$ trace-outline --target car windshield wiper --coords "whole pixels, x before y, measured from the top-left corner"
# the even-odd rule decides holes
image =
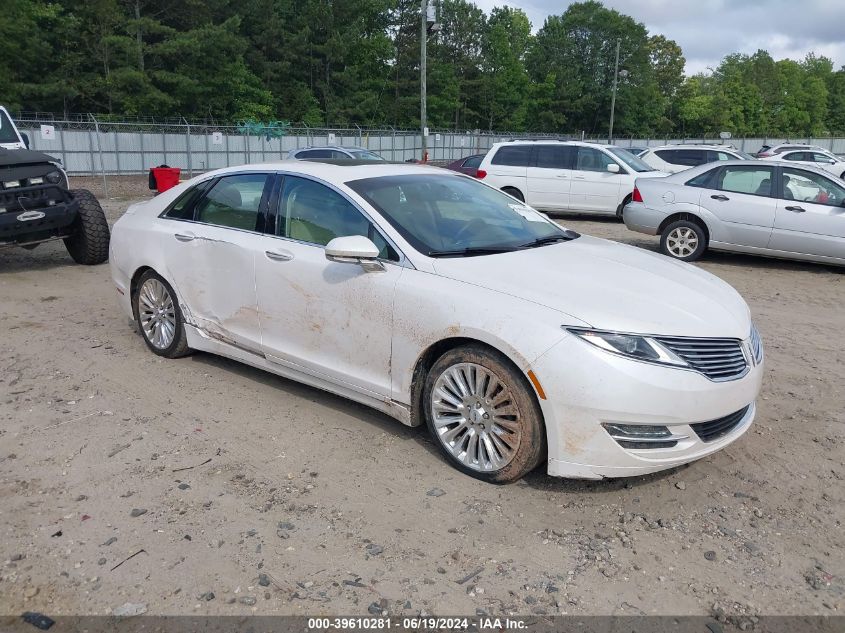
[[[524,249],[536,247],[559,242],[562,241],[570,241],[579,235],[577,234],[557,234],[536,239],[530,242],[520,245],[519,248]]]
[[[515,251],[520,249],[520,246],[490,246],[488,247],[468,247],[463,249],[436,251],[429,251],[428,257],[463,257],[479,255],[496,254]]]

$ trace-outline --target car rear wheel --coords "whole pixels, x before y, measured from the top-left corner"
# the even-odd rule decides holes
[[[511,187],[505,187],[501,190],[515,198],[519,201],[524,203],[524,197],[522,193],[518,189]]]
[[[152,270],[148,270],[141,277],[133,297],[133,307],[140,332],[148,347],[156,354],[168,358],[177,358],[189,353],[183,319],[175,293],[170,285]]]
[[[71,226],[72,234],[63,241],[70,255],[78,264],[95,265],[105,262],[108,258],[110,235],[109,227],[103,209],[93,194],[89,190],[80,189],[71,191],[75,200],[79,202],[79,207],[76,218]]]
[[[625,206],[632,201],[632,194],[628,194],[630,195],[626,196],[618,207],[616,213],[617,218],[622,221],[624,221],[623,216]]]
[[[707,243],[706,234],[702,226],[695,222],[688,220],[679,220],[667,226],[662,232],[660,246],[662,254],[684,261],[693,261],[699,259],[706,249]]]
[[[491,483],[508,483],[519,479],[537,467],[545,452],[545,438],[540,408],[526,379],[508,360],[494,351],[479,345],[469,345],[450,350],[437,360],[428,374],[423,392],[423,402],[427,426],[435,441],[449,462],[466,474]]]

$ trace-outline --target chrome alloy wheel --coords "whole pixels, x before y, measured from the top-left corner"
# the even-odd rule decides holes
[[[698,236],[693,229],[681,226],[672,230],[667,237],[667,248],[673,256],[680,257],[686,257],[694,253],[698,246],[699,242]]]
[[[150,278],[145,281],[138,292],[138,309],[140,323],[146,338],[157,349],[167,349],[173,342],[176,332],[176,317],[173,299],[165,285],[155,278]]]
[[[510,390],[497,376],[483,366],[472,363],[459,363],[449,367],[437,378],[430,396],[431,413],[437,436],[445,448],[460,462],[470,469],[481,472],[498,470],[508,465],[515,456],[522,437],[520,415]]]

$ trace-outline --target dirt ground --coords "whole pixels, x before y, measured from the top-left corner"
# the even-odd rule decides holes
[[[118,310],[107,264],[90,268],[73,264],[60,243],[0,252],[0,614],[108,614],[128,603],[151,614],[534,614],[808,614],[833,615],[845,610],[845,499],[845,272],[831,267],[711,253],[699,265],[734,285],[748,301],[767,348],[766,377],[756,422],[741,440],[709,458],[677,470],[638,479],[591,482],[556,480],[538,471],[517,484],[497,488],[459,474],[440,458],[424,428],[410,429],[368,408],[227,360],[200,353],[174,362],[151,355]],[[560,220],[576,230],[655,250],[657,240],[632,233],[617,221]],[[111,182],[108,218],[115,220],[131,199],[147,196],[145,178]]]

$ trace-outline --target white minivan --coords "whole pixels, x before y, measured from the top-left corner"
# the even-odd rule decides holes
[[[511,141],[496,143],[485,156],[478,169],[477,177],[537,209],[549,212],[569,211],[621,216],[622,210],[631,198],[636,178],[667,176],[665,172],[657,171],[623,148],[584,142],[543,140],[539,141]]]

